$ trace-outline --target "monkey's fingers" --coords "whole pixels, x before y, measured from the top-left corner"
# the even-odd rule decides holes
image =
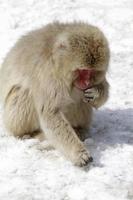
[[[93,101],[97,98],[99,97],[99,93],[97,88],[90,88],[84,91],[84,96],[87,101]]]

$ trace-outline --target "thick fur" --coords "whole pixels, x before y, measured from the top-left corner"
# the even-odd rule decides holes
[[[0,71],[0,96],[4,106],[4,121],[9,132],[15,136],[23,136],[26,134],[34,135],[34,132],[40,131],[42,136],[45,132],[45,137],[49,140],[55,148],[57,148],[75,164],[81,166],[87,164],[90,160],[90,154],[86,149],[80,138],[84,139],[84,135],[80,135],[79,129],[85,129],[89,128],[92,116],[92,107],[98,107],[104,104],[108,96],[108,84],[105,77],[108,66],[109,58],[109,50],[107,40],[101,31],[97,27],[82,23],[74,23],[66,24],[54,23],[48,25],[43,28],[31,32],[21,38],[15,45],[7,55]],[[91,67],[96,70],[96,74],[92,81],[93,87],[93,92],[89,90],[84,92],[79,90],[73,86],[74,75],[73,74],[74,70],[81,68],[89,68]],[[90,96],[91,100],[87,102]],[[91,97],[92,94],[94,98]]]

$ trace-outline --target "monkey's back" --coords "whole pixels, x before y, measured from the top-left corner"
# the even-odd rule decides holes
[[[53,43],[57,33],[59,30],[57,31],[55,27],[51,25],[47,26],[42,28],[34,31],[32,31],[18,40],[14,46],[9,52],[6,56],[0,70],[0,98],[4,101],[5,98],[8,93],[14,84],[15,85],[20,85],[26,87],[26,88],[30,86],[30,80],[38,75],[38,71],[39,71],[41,66],[45,68],[45,64],[48,58],[51,56]]]

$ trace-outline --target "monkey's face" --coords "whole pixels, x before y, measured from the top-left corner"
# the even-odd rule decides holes
[[[83,90],[88,88],[91,87],[91,80],[94,75],[95,75],[95,71],[92,69],[78,69],[74,71],[75,75],[74,73],[75,78],[73,83],[75,87],[77,87],[79,89]]]
[[[73,85],[82,90],[92,87],[97,84],[98,84],[104,80],[106,71],[107,71],[109,59],[109,50],[107,42],[103,35],[100,35],[99,38],[95,38],[95,35],[90,37],[85,36],[85,35],[81,37],[81,36],[76,35],[71,42],[71,56],[73,56],[73,60],[77,60],[77,66],[75,66],[74,74],[73,78],[74,77]]]
[[[86,90],[84,89],[90,88],[98,84],[104,80],[105,76],[105,72],[103,71],[98,71],[94,69],[90,68],[91,69],[86,68],[84,69],[80,68],[76,70],[74,70],[73,74],[74,80],[73,78],[73,82],[72,84],[76,87],[81,90]]]

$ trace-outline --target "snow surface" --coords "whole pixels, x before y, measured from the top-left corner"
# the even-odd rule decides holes
[[[60,0],[0,0],[0,63],[9,49],[20,36],[26,32],[46,24],[54,20],[65,21],[82,20],[86,22],[91,23],[100,27],[106,35],[109,41],[111,50],[111,56],[110,69],[108,73],[108,78],[111,86],[110,91],[110,99],[102,108],[95,112],[94,120],[91,129],[91,138],[84,142],[91,151],[94,158],[93,165],[89,168],[81,169],[74,166],[55,150],[47,151],[44,147],[45,143],[39,143],[36,139],[25,140],[23,141],[7,136],[2,120],[2,116],[0,114],[0,200],[108,200],[133,200],[133,0],[127,0]]]

